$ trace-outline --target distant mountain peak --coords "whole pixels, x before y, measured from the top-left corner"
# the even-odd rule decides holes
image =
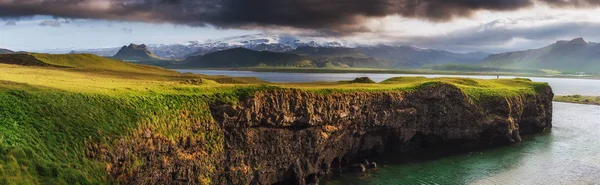
[[[0,54],[8,54],[15,53],[13,51],[6,49],[0,48]]]
[[[127,46],[123,46],[117,53],[114,57],[114,58],[122,60],[151,60],[160,59],[160,58],[156,56],[153,52],[149,50],[147,46],[144,44],[139,45],[131,43],[131,44]]]
[[[576,38],[569,41],[565,40],[563,40],[557,41],[556,44],[561,44],[578,45],[586,45],[589,43],[587,42],[582,38]]]
[[[132,43],[128,46],[123,46],[123,48],[130,48],[138,50],[148,50],[147,46],[144,44],[139,45]]]
[[[570,41],[571,44],[576,44],[587,45],[587,42],[582,38],[577,38]]]

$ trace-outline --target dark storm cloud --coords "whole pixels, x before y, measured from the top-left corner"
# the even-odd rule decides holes
[[[373,17],[381,17],[389,15],[398,15],[434,21],[447,21],[459,17],[467,17],[479,10],[504,11],[509,11],[532,6],[535,1],[548,4],[554,7],[588,7],[600,5],[600,0],[0,0],[0,17],[28,16],[37,15],[48,15],[60,17],[156,22],[167,22],[197,26],[210,24],[223,28],[245,28],[279,26],[307,29],[324,29],[336,33],[369,32],[359,24],[364,18]]]

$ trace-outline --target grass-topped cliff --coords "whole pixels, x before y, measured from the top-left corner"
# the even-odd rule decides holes
[[[136,184],[191,183],[208,184],[226,182],[233,183],[232,177],[248,178],[262,166],[252,166],[250,161],[239,161],[239,164],[226,169],[222,162],[228,160],[225,156],[231,146],[228,142],[232,131],[219,124],[223,120],[216,120],[216,111],[227,110],[224,105],[234,107],[259,92],[300,92],[320,96],[366,93],[410,93],[441,84],[458,88],[471,103],[483,102],[487,99],[502,99],[533,97],[548,89],[548,85],[524,79],[481,80],[454,78],[438,78],[434,79],[405,77],[392,78],[380,83],[375,83],[367,79],[326,83],[266,83],[254,78],[239,78],[185,74],[150,66],[132,64],[85,54],[54,55],[44,54],[12,54],[0,56],[0,138],[0,184],[108,184],[116,181]],[[336,134],[332,130],[327,137],[332,137]],[[236,115],[227,114],[230,118]]]

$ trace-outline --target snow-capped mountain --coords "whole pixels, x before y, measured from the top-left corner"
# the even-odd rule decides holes
[[[325,48],[331,48],[334,50],[320,50],[321,53],[339,52],[354,48],[353,53],[363,53],[364,57],[384,58],[410,64],[416,66],[432,63],[446,63],[450,62],[463,63],[475,63],[486,57],[487,53],[455,53],[443,50],[435,49],[426,49],[409,46],[391,45],[363,45],[336,40],[331,40],[324,38],[316,38],[289,36],[262,34],[254,34],[216,39],[193,41],[182,44],[153,44],[147,45],[148,49],[161,58],[180,59],[184,59],[193,56],[199,56],[215,52],[239,47],[259,51],[284,52],[294,53],[296,49],[310,47],[314,49]],[[79,53],[91,53],[103,56],[114,56],[120,48],[105,48],[101,49],[80,50],[72,52]]]
[[[320,38],[309,38],[290,36],[286,36],[262,34],[256,34],[252,35],[247,35],[206,40],[192,41],[182,44],[151,44],[147,45],[148,49],[150,50],[158,56],[163,58],[180,59],[191,56],[202,55],[213,52],[228,49],[240,47],[260,51],[286,52],[291,51],[299,47],[307,46],[316,47],[353,47],[354,45],[348,43],[332,41]],[[90,53],[102,56],[113,56],[121,47],[116,47],[114,48],[90,49],[71,51],[74,53]]]
[[[212,47],[235,46],[247,48],[251,48],[256,47],[262,45],[278,45],[283,48],[295,48],[304,46],[321,47],[347,47],[349,44],[343,44],[338,42],[334,42],[321,39],[311,38],[307,38],[291,36],[270,35],[264,34],[256,34],[252,35],[246,35],[242,36],[230,37],[219,39],[213,39],[195,42],[198,46],[205,47]]]
[[[339,42],[308,40],[311,38],[305,38],[290,36],[269,35],[263,34],[257,34],[253,35],[248,35],[212,40],[196,41],[190,42],[189,46],[193,47],[199,50],[186,56],[191,56],[202,55],[216,51],[227,49],[240,47],[260,51],[286,52],[291,51],[299,47],[307,46],[316,47],[349,47],[349,44],[343,44]]]

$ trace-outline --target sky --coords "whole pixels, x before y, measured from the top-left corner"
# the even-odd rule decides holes
[[[588,41],[600,41],[600,0],[409,0],[230,0],[0,0],[0,48],[15,50],[38,51],[53,49],[82,49],[116,47],[131,43],[170,44],[260,33],[277,35],[296,36],[309,39],[340,41],[358,44],[387,44],[410,45],[425,48],[442,49],[459,52],[483,51],[494,53],[543,47],[559,40],[568,40],[581,37]]]
[[[7,48],[13,50],[40,51],[52,49],[82,49],[105,48],[119,47],[131,43],[164,44],[184,44],[190,41],[197,41],[218,38],[261,33],[260,31],[251,30],[229,29],[218,29],[214,27],[195,27],[166,23],[152,23],[86,19],[71,19],[57,18],[50,16],[35,16],[24,19],[16,20],[4,20],[3,24],[0,20],[0,48]],[[14,25],[6,25],[10,23],[14,21]]]

